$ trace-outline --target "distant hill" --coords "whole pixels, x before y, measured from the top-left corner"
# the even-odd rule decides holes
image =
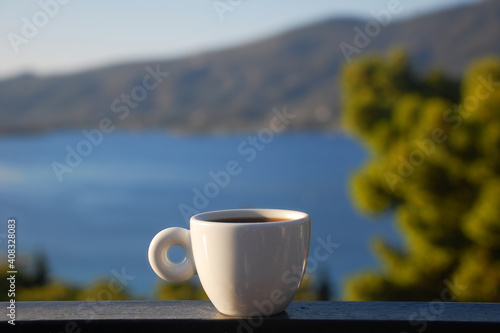
[[[297,129],[337,129],[340,100],[338,74],[346,60],[339,46],[342,42],[353,45],[355,36],[354,27],[365,28],[366,22],[354,19],[332,19],[291,31],[287,33],[243,46],[177,59],[124,64],[68,75],[46,77],[22,76],[0,81],[0,133],[43,131],[57,129],[98,127],[101,119],[108,116],[116,127],[133,129],[148,128],[162,128],[179,132],[222,132],[259,129],[266,126],[272,109],[285,107],[301,116],[291,123]],[[438,67],[457,77],[471,60],[490,54],[500,55],[500,1],[493,0],[390,23],[360,51],[360,56],[375,51],[385,52],[395,46],[402,46],[408,50],[416,67],[422,71]],[[156,68],[169,74],[157,88],[150,91],[142,88],[147,66],[153,72]],[[151,88],[155,81],[149,80],[145,83]],[[132,92],[136,99],[125,100]]]

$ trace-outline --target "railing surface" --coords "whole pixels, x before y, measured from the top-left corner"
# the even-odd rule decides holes
[[[15,302],[15,325],[8,324],[9,309],[0,324],[0,332],[7,332],[11,330],[25,332],[67,332],[71,333],[92,332],[215,332],[309,332],[405,332],[409,333],[454,332],[500,332],[500,303],[391,302],[292,302],[285,312],[272,316],[266,316],[266,307],[262,306],[262,316],[254,317],[229,317],[219,313],[209,301],[131,301],[85,302],[75,301],[71,302]],[[10,304],[4,301],[1,306],[5,310]]]

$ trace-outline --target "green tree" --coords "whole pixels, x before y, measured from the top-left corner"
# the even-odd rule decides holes
[[[426,77],[417,76],[412,70],[404,53],[396,50],[385,59],[374,55],[351,62],[343,71],[344,104],[343,119],[346,129],[360,139],[371,152],[369,160],[351,178],[351,192],[358,207],[364,212],[370,214],[394,213],[396,224],[405,240],[405,246],[399,249],[381,238],[373,241],[373,247],[382,264],[382,270],[364,272],[350,278],[346,285],[344,298],[351,300],[430,300],[437,299],[467,301],[500,301],[500,59],[486,58],[472,64],[460,82],[455,82],[436,70]]]
[[[191,281],[179,282],[174,283],[170,282],[162,281],[157,284],[155,293],[158,299],[163,300],[209,300],[199,282],[196,283]]]
[[[110,281],[114,281],[113,278],[101,278],[103,277],[97,279],[89,285],[82,289],[77,292],[74,298],[75,300],[94,301],[108,301],[127,300],[131,298],[128,292],[124,286],[118,285],[115,283],[110,283]]]
[[[15,276],[15,289],[16,299],[25,300],[26,290],[33,289],[34,293],[38,293],[42,289],[48,284],[48,270],[46,258],[44,254],[40,254],[28,255],[24,253],[20,253],[16,259],[17,259],[14,264],[18,272]],[[0,289],[5,290],[10,290],[10,282],[6,279],[13,274],[7,272],[13,270],[8,267],[7,257],[8,258],[6,253],[0,253]],[[61,284],[56,284],[53,289],[55,295],[59,295],[64,298],[71,294],[61,290]],[[8,301],[10,298],[7,292],[0,295],[0,301]],[[48,295],[46,296],[52,299],[52,296]]]
[[[16,260],[15,289],[15,297],[8,296],[7,292],[0,295],[0,301],[8,301],[13,297],[18,301],[53,301],[76,300],[96,301],[97,300],[126,300],[131,298],[130,292],[123,286],[117,286],[112,277],[104,278],[98,278],[87,286],[74,285],[63,280],[51,277],[49,273],[49,266],[45,255],[41,254],[31,254],[21,253]],[[6,254],[0,253],[0,263],[0,286],[2,290],[9,290],[11,284],[7,279],[10,275],[8,271]]]
[[[77,291],[75,288],[69,285],[62,282],[52,282],[42,286],[34,286],[27,288],[20,288],[16,296],[16,301],[56,301],[75,300],[75,298]]]

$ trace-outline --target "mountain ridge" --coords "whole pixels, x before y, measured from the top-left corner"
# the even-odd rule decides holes
[[[284,33],[236,47],[209,51],[185,57],[116,64],[74,73],[40,77],[27,74],[0,81],[0,133],[30,132],[77,128],[96,128],[104,117],[112,119],[118,128],[131,129],[160,128],[183,133],[203,132],[214,133],[258,130],[266,125],[272,109],[285,107],[301,115],[287,128],[299,130],[335,130],[339,128],[340,92],[338,79],[341,68],[346,61],[339,45],[343,42],[353,44],[355,35],[354,26],[363,29],[368,21],[357,18],[335,18],[296,28]],[[467,64],[478,57],[500,54],[500,45],[495,36],[500,29],[500,3],[491,0],[405,19],[392,21],[361,50],[360,56],[376,52],[385,53],[396,45],[407,50],[416,68],[422,72],[438,67],[454,77],[460,77]],[[170,73],[153,89],[149,90],[144,84],[146,76],[151,74],[148,68]],[[118,104],[129,108],[127,116],[115,110]],[[153,80],[147,79],[149,86],[155,85]]]

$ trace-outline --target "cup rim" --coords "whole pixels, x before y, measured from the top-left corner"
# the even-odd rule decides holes
[[[256,208],[258,209],[235,209],[219,210],[200,213],[192,216],[190,222],[204,223],[212,225],[242,225],[240,226],[249,225],[259,226],[266,225],[275,225],[297,223],[302,223],[310,220],[310,216],[306,213],[294,210],[278,209]],[[284,221],[266,222],[240,222],[236,223],[212,221],[209,219],[222,218],[226,218],[236,217],[240,218],[245,217],[263,217],[285,218],[288,219]]]

